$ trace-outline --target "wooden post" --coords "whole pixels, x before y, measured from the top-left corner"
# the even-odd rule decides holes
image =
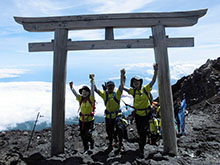
[[[108,27],[106,28],[105,29],[105,39],[108,40],[114,40],[114,32],[112,27]]]
[[[158,74],[158,82],[159,96],[159,100],[161,107],[162,132],[164,151],[165,154],[169,154],[176,155],[177,153],[177,149],[176,134],[174,124],[174,120],[173,99],[171,90],[169,66],[167,48],[166,39],[165,28],[163,25],[159,24],[152,27],[152,31],[154,42],[154,48],[156,63],[158,63],[159,67]]]
[[[53,80],[52,101],[52,135],[51,154],[52,156],[60,153],[64,153],[64,136],[65,118],[65,98],[66,78],[66,71],[67,51],[68,31],[69,30],[63,29],[57,29],[55,30],[54,51],[53,74]]]

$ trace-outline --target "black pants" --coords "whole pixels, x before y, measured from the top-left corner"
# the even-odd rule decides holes
[[[92,133],[93,129],[94,121],[86,122],[84,122],[84,126],[82,121],[79,121],[80,129],[80,135],[83,142],[84,150],[88,150],[89,149],[88,142],[93,143],[94,143],[94,140],[92,138]]]
[[[136,114],[135,113],[135,118],[136,126],[139,137],[139,147],[140,151],[143,151],[144,149],[144,147],[146,143],[146,138],[149,125],[149,118],[151,118],[147,115],[148,116],[140,116]]]
[[[115,127],[115,119],[113,119],[105,118],[106,127],[106,131],[108,136],[109,141],[109,145],[111,145],[113,141],[113,137],[117,142],[116,132]]]

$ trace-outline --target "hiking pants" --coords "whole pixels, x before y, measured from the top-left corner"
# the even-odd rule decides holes
[[[175,117],[177,128],[179,130],[177,130],[179,134],[180,130],[180,122],[179,118],[178,113],[175,113]]]
[[[84,126],[82,128],[83,122],[79,120],[80,130],[80,135],[83,142],[84,150],[88,150],[89,149],[88,142],[93,143],[94,143],[94,140],[92,138],[92,131],[93,129],[94,121],[86,122],[84,122]]]
[[[143,151],[144,149],[145,143],[146,145],[146,140],[147,132],[149,125],[149,118],[151,118],[147,115],[148,116],[140,116],[136,114],[135,113],[135,118],[136,126],[139,137],[139,147],[140,151]]]
[[[179,114],[178,116],[180,109],[181,111],[181,107],[176,104],[175,106],[174,104],[174,115],[175,117],[178,130],[178,134],[180,131],[180,125]]]
[[[117,141],[116,133],[115,128],[115,119],[113,119],[105,118],[106,127],[106,131],[108,136],[109,141],[109,145],[112,145],[113,139],[113,138]]]

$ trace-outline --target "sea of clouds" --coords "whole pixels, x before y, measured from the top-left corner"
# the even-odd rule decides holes
[[[38,120],[38,124],[47,122],[49,127],[51,122],[52,100],[52,82],[36,81],[22,81],[20,82],[0,82],[0,114],[1,118],[0,123],[0,130],[6,130],[10,128],[16,127],[17,124],[26,122],[31,121],[35,121],[38,111],[42,117]],[[65,113],[65,118],[69,120],[76,118],[78,116],[79,104],[75,97],[70,89],[68,84],[66,84]],[[171,80],[177,80],[185,75],[191,74],[194,69],[199,65],[197,64],[182,63],[180,64],[176,63],[170,65]],[[153,75],[152,64],[144,63],[139,64],[120,66],[126,68],[126,70],[133,70],[138,68],[142,68],[148,76],[143,79],[149,83]],[[24,70],[15,70],[5,69],[0,71],[1,75],[0,80],[5,78],[9,78],[14,76],[17,77],[21,76],[21,74],[25,74],[27,72]],[[105,108],[104,103],[101,97],[95,94],[96,104],[96,116],[104,116],[104,112]],[[133,98],[124,91],[122,97],[123,101],[124,101],[128,104],[133,105]],[[82,84],[78,85],[73,85],[77,92],[82,86],[88,84]],[[157,90],[153,88],[152,93],[155,96],[157,96]],[[111,80],[115,81],[119,79],[119,77],[112,77]],[[121,100],[121,108],[125,105]],[[157,86],[157,84],[154,85]]]
[[[0,112],[1,116],[0,125],[0,130],[5,130],[12,127],[15,127],[17,123],[22,123],[28,121],[34,121],[36,118],[38,112],[40,112],[41,118],[39,118],[38,123],[47,122],[48,124],[51,123],[52,87],[52,83],[48,82],[39,82],[6,82],[0,83],[0,96],[1,100],[0,104],[1,110]],[[79,104],[69,87],[68,83],[66,86],[66,93],[65,114],[65,118],[70,119],[78,116]],[[96,116],[104,116],[104,112],[105,108],[102,98],[95,94],[96,104]],[[123,91],[123,99],[127,104],[132,104],[132,97],[127,94]],[[82,86],[82,85],[78,86],[74,86],[77,92]],[[123,106],[123,102],[121,102],[121,106]]]

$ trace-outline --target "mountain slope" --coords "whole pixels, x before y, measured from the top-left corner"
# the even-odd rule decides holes
[[[194,71],[193,74],[184,77],[177,81],[177,83],[172,86],[173,95],[174,99],[178,97],[182,98],[184,93],[185,94],[187,105],[191,105],[196,104],[213,96],[216,94],[220,91],[220,56],[218,59],[214,60],[207,60],[207,62],[199,68]]]

